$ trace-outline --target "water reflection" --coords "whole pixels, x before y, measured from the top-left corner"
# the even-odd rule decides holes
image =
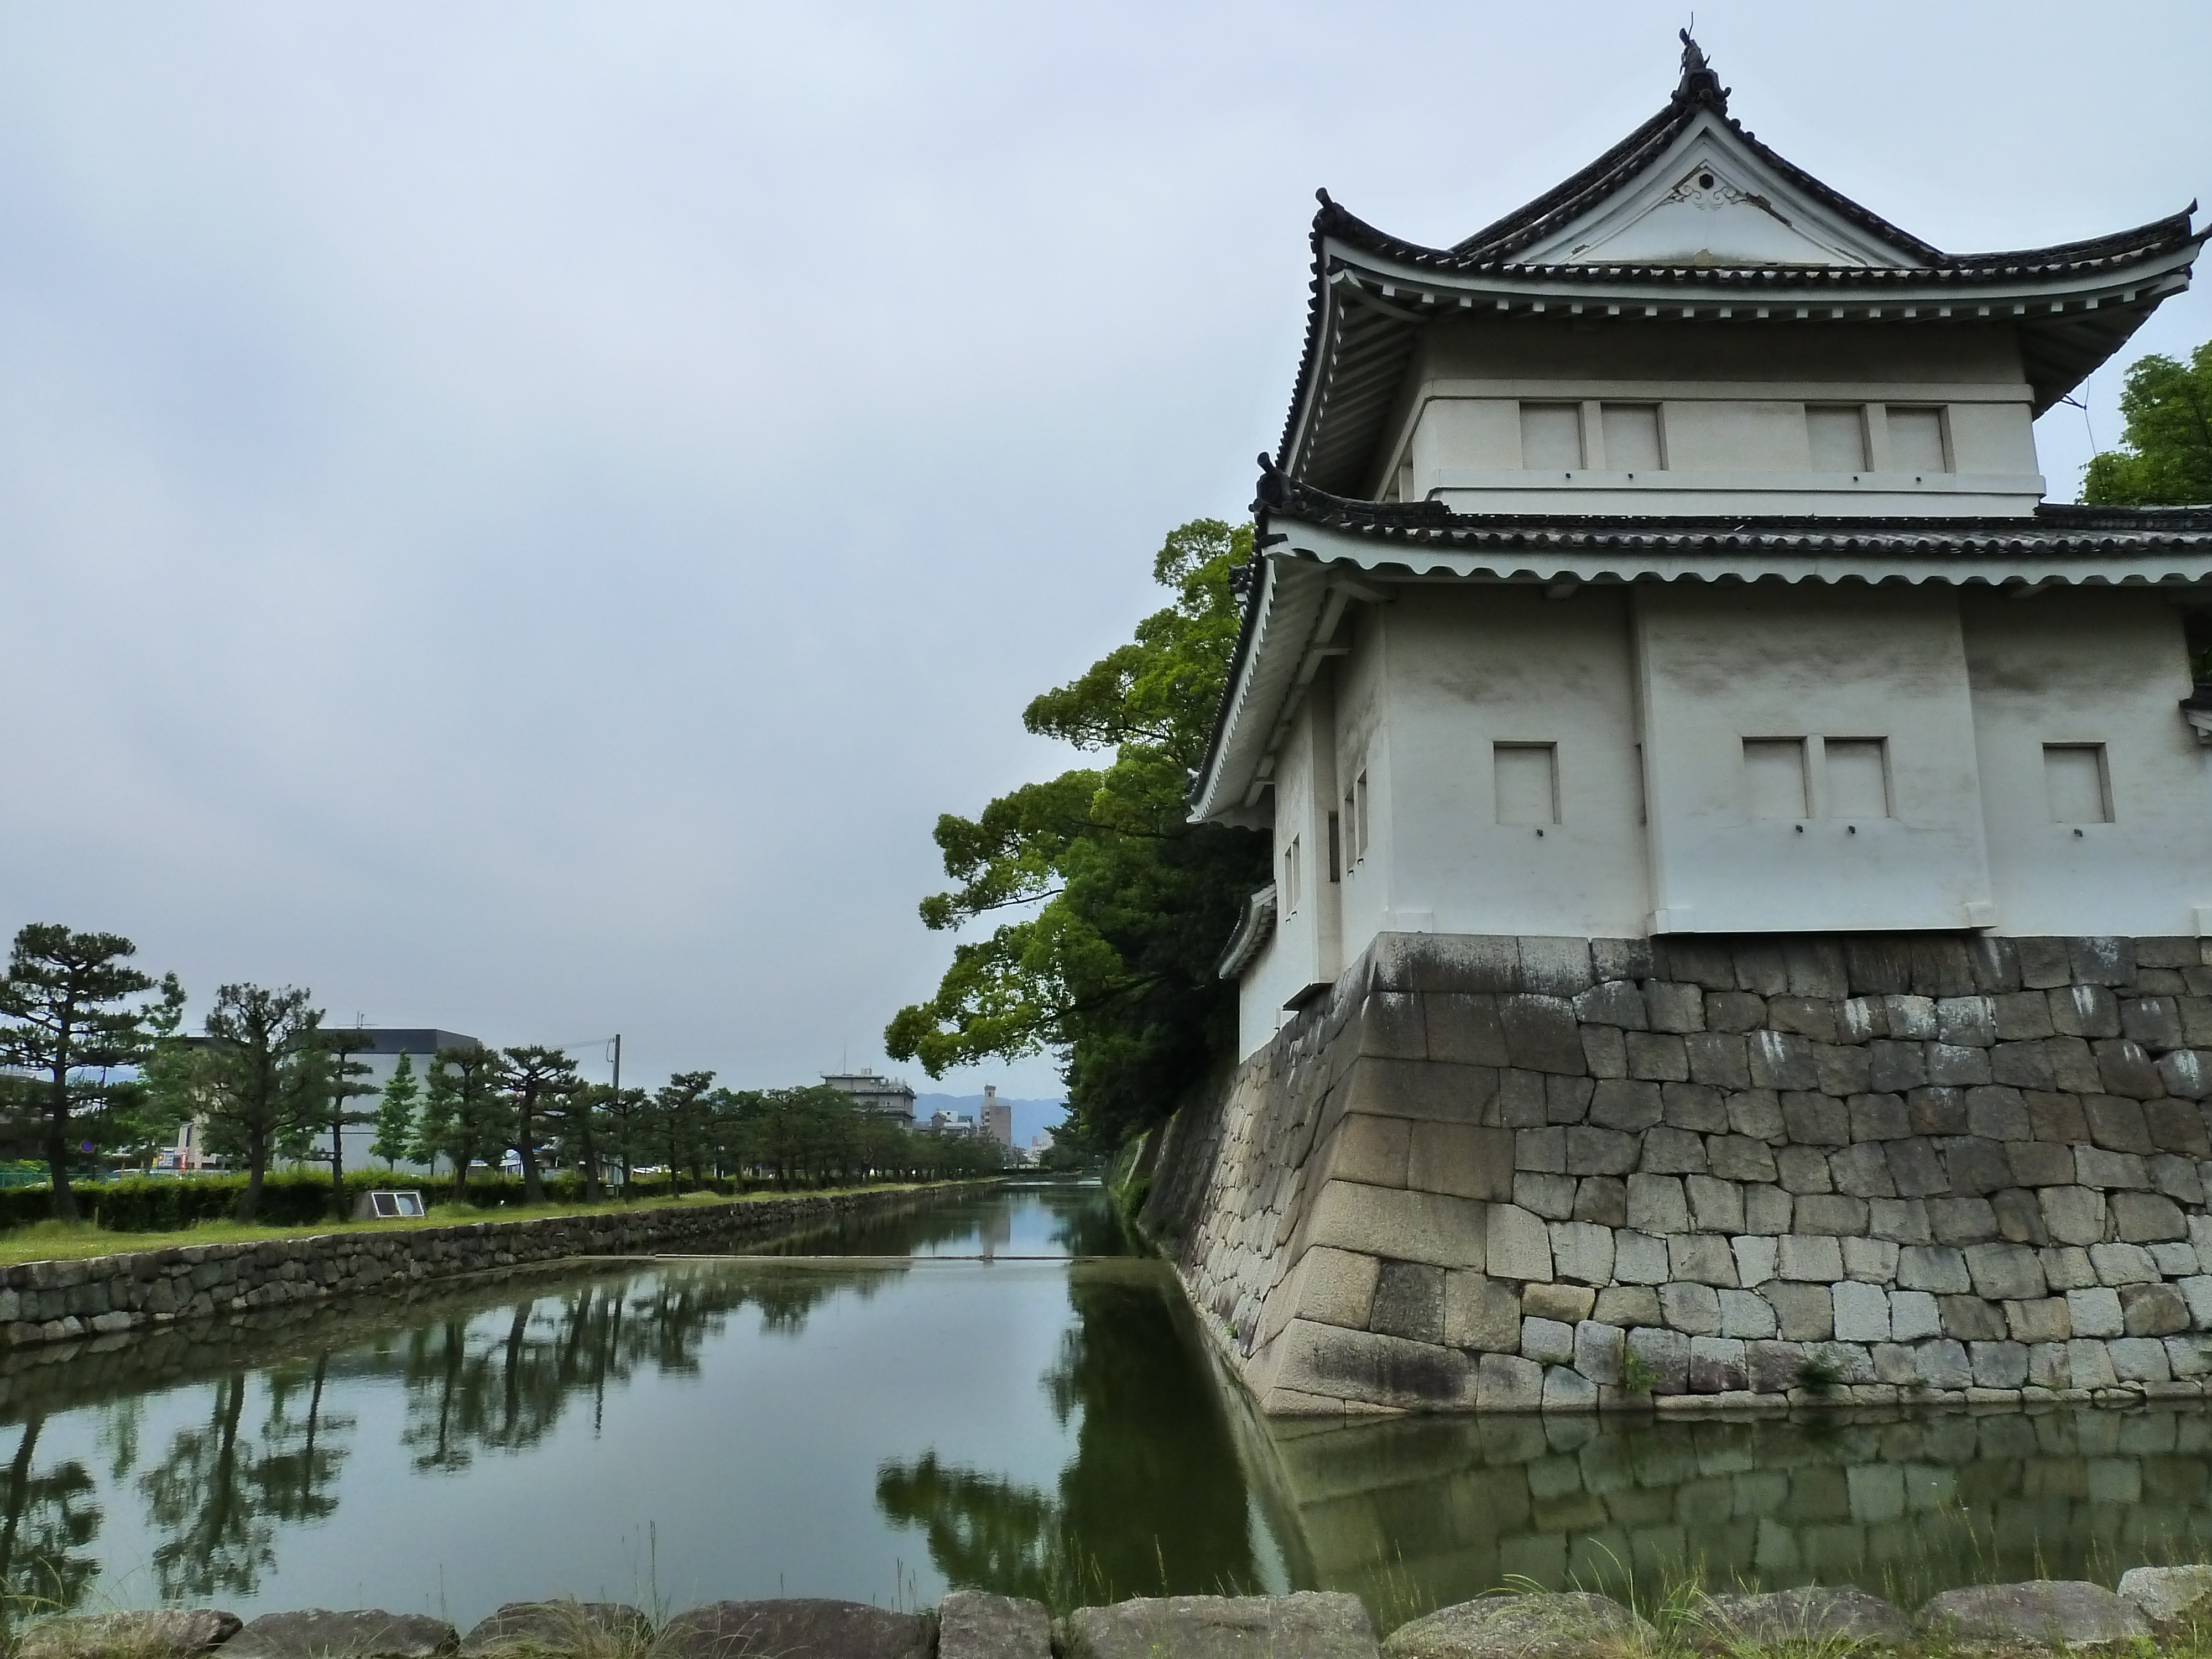
[[[97,1536],[103,1515],[94,1498],[94,1478],[81,1461],[68,1459],[40,1462],[40,1443],[46,1423],[41,1416],[24,1421],[6,1479],[4,1523],[0,1523],[0,1589],[9,1606],[42,1604],[77,1606],[99,1563],[83,1552]]]
[[[2112,1580],[2129,1565],[2206,1559],[2212,1544],[2212,1419],[2199,1407],[2093,1410],[1663,1425],[1514,1419],[1472,1424],[1433,1420],[1278,1431],[1274,1438],[1310,1571],[1319,1582],[1412,1611],[1465,1598],[1517,1576],[1557,1589],[1571,1583],[1646,1590],[1692,1566],[1713,1581],[1775,1585],[1855,1583],[1908,1606],[1961,1583],[2048,1577]]]
[[[1117,1213],[1096,1182],[1040,1181],[1001,1184],[991,1191],[964,1194],[930,1206],[885,1214],[842,1218],[831,1225],[749,1246],[748,1254],[876,1256],[1085,1257],[1127,1256],[1137,1253]]]
[[[1074,1453],[1049,1493],[981,1469],[944,1466],[933,1450],[881,1469],[877,1500],[889,1520],[921,1528],[933,1561],[949,1583],[1066,1606],[1139,1594],[1243,1593],[1263,1588],[1248,1515],[1245,1484],[1221,1397],[1196,1354],[1180,1305],[1157,1274],[1132,1277],[1079,1272],[1070,1276],[1069,1297],[1075,1316],[1041,1385],[1059,1422],[1076,1424]]]
[[[1651,1585],[1694,1563],[1712,1577],[1775,1584],[1852,1582],[1909,1603],[1955,1583],[2048,1573],[2110,1580],[2126,1566],[2212,1554],[2212,1416],[2201,1407],[1699,1425],[1522,1419],[1263,1424],[1218,1382],[1165,1266],[1133,1255],[1095,1187],[973,1195],[833,1235],[854,1261],[824,1261],[823,1234],[781,1255],[544,1273],[349,1308],[276,1310],[0,1360],[0,1588],[15,1609],[121,1600],[438,1608],[465,1623],[501,1601],[566,1591],[684,1601],[781,1593],[927,1601],[952,1584],[1070,1603],[1136,1594],[1310,1587],[1358,1590],[1387,1624],[1521,1576],[1547,1584]],[[656,1539],[655,1583],[608,1572]]]

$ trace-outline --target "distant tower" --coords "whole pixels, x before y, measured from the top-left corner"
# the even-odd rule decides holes
[[[1012,1105],[997,1098],[995,1085],[986,1085],[979,1117],[981,1132],[988,1137],[1009,1148],[1014,1146]]]

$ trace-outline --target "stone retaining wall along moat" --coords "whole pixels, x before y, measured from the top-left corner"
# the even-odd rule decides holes
[[[384,1291],[513,1267],[589,1256],[720,1250],[743,1240],[822,1225],[854,1213],[893,1209],[951,1189],[942,1185],[661,1206],[438,1227],[349,1231],[252,1243],[178,1247],[87,1259],[37,1261],[0,1268],[0,1345],[10,1346],[75,1340],[181,1319],[252,1310],[320,1297]]]
[[[1267,1411],[1778,1407],[1790,1396],[1871,1401],[2197,1395],[2212,1376],[2212,947],[2196,939],[1887,937],[1624,941],[1390,934],[1232,1076],[1206,1109],[1186,1111],[1160,1136],[1144,1222],[1174,1249],[1188,1292]]]

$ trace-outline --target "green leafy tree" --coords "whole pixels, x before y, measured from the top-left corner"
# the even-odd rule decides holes
[[[273,990],[250,983],[222,985],[205,1023],[207,1041],[201,1053],[201,1083],[210,1147],[246,1158],[248,1179],[235,1212],[240,1222],[252,1220],[258,1211],[270,1154],[320,1117],[328,1097],[327,1056],[321,1012],[309,1006],[310,992],[292,988]]]
[[[60,925],[33,923],[16,934],[4,979],[0,979],[0,1063],[22,1073],[9,1092],[37,1123],[52,1184],[52,1213],[58,1219],[76,1219],[78,1212],[70,1185],[70,1160],[81,1138],[109,1139],[106,1118],[114,1108],[130,1103],[140,1091],[135,1078],[117,1079],[115,1068],[135,1067],[150,1047],[146,1008],[123,1006],[124,1000],[155,987],[155,980],[126,963],[137,949],[130,939],[110,933],[77,933]]]
[[[621,1168],[621,1190],[626,1197],[631,1187],[633,1166],[650,1158],[649,1135],[653,1119],[652,1102],[646,1091],[635,1087],[610,1091],[600,1109],[602,1154]]]
[[[448,1159],[453,1168],[456,1202],[465,1199],[468,1170],[476,1161],[495,1162],[507,1139],[506,1098],[500,1086],[500,1057],[494,1049],[466,1045],[442,1048],[434,1052],[426,1079],[424,1101],[417,1123],[412,1152],[422,1162],[433,1164],[440,1156]]]
[[[616,1091],[606,1085],[579,1082],[549,1097],[547,1115],[557,1157],[563,1164],[578,1168],[583,1177],[583,1194],[586,1202],[598,1203],[604,1198],[603,1168],[606,1108]]]
[[[375,1114],[351,1109],[351,1103],[377,1091],[362,1080],[370,1075],[371,1068],[353,1056],[374,1050],[374,1041],[358,1029],[334,1028],[320,1033],[312,1089],[303,1115],[291,1133],[287,1152],[307,1161],[328,1162],[331,1170],[333,1207],[342,1219],[345,1214],[343,1137],[346,1128],[373,1124]],[[327,1152],[315,1150],[313,1141],[325,1134],[330,1139]]]
[[[197,1054],[184,1028],[187,997],[176,975],[164,975],[155,1000],[144,1010],[145,1050],[139,1064],[138,1087],[131,1100],[118,1112],[118,1146],[135,1161],[149,1164],[156,1152],[173,1143],[179,1127],[197,1116],[200,1109]]]
[[[1187,787],[1203,760],[1240,622],[1230,576],[1252,556],[1251,528],[1200,520],[1174,531],[1155,559],[1154,575],[1174,598],[1138,626],[1136,635],[1071,683],[1036,697],[1024,714],[1027,729],[1110,757],[1100,769],[1076,769],[994,800],[976,819],[941,817],[935,836],[956,888],[922,901],[924,924],[947,931],[1011,908],[1035,906],[1027,918],[1001,923],[988,937],[961,942],[933,999],[901,1010],[886,1029],[886,1049],[896,1059],[918,1059],[933,1078],[953,1066],[1051,1051],[1060,1056],[1073,1114],[1099,1136],[1117,1140],[1163,1118],[1234,1051],[1235,991],[1213,971],[1247,896],[1267,880],[1267,843],[1255,831],[1188,823]]]
[[[702,1178],[704,1166],[713,1150],[713,1108],[707,1099],[715,1074],[710,1070],[673,1074],[668,1083],[655,1091],[653,1101],[651,1138],[657,1155],[668,1167],[672,1193],[676,1189],[678,1171],[689,1170],[696,1188]]]
[[[2094,456],[2083,477],[2082,500],[2089,504],[2160,505],[2212,503],[2212,341],[2197,347],[2187,364],[2158,354],[2142,357],[2129,368],[2120,402],[2124,421],[2122,448]]]
[[[399,1054],[392,1075],[384,1085],[374,1120],[376,1133],[370,1149],[372,1155],[384,1159],[391,1170],[400,1158],[412,1155],[416,1116],[422,1087],[415,1073],[410,1054],[404,1050]]]
[[[577,1086],[576,1062],[564,1052],[540,1045],[523,1045],[505,1049],[499,1078],[507,1101],[513,1147],[520,1159],[526,1204],[544,1202],[544,1188],[538,1154],[551,1127],[558,1100]]]

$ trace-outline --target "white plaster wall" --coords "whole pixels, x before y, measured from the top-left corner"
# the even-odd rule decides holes
[[[1375,493],[1437,499],[1461,511],[1669,513],[1765,512],[2028,514],[2044,491],[2033,447],[2030,395],[2011,331],[1996,327],[1906,330],[1898,325],[1763,323],[1755,326],[1639,320],[1606,324],[1446,319],[1429,328],[1375,482]],[[1521,453],[1518,404],[1524,400],[1585,404],[1583,464],[1573,471],[1528,470]],[[1866,466],[1833,473],[1814,471],[1804,428],[1807,403],[1863,404],[1870,428]],[[1891,404],[1943,407],[1952,441],[1948,465],[1938,474],[1894,465],[1884,438],[1884,411]],[[1605,454],[1599,406],[1609,401],[1660,404],[1665,436],[1664,466],[1631,472]]]
[[[1396,927],[1407,931],[1428,931],[1416,918],[1401,921],[1394,917],[1390,853],[1393,843],[1390,732],[1387,718],[1395,604],[1353,606],[1339,637],[1349,639],[1351,652],[1334,663],[1336,792],[1340,803],[1364,768],[1369,777],[1368,841],[1355,860],[1348,855],[1339,894],[1342,960],[1354,961],[1377,933]]]
[[[1614,936],[1639,931],[1648,907],[1637,763],[1628,600],[1626,591],[1589,589],[1559,601],[1529,586],[1406,586],[1382,616],[1390,640],[1388,696],[1390,912],[1401,931]],[[1501,824],[1495,793],[1495,744],[1553,744],[1558,785],[1558,821],[1548,825]],[[1347,956],[1364,949],[1373,933],[1347,930]]]
[[[1655,931],[1698,932],[1951,928],[1986,925],[1992,916],[1965,649],[1954,590],[1732,589],[1684,586],[1634,590],[1650,806]],[[1827,807],[1820,738],[1886,738],[1893,817],[1843,820]],[[1746,737],[1807,738],[1811,809],[1802,819],[1758,820],[1749,813],[1743,745]],[[2093,931],[2125,931],[2117,921]]]
[[[2176,706],[2191,687],[2180,615],[2165,598],[2149,592],[2083,591],[2045,595],[2027,601],[1970,595],[1961,604],[1997,925],[2008,935],[2197,934],[2199,909],[2212,908],[2212,752],[2198,746]],[[2051,822],[2042,747],[2048,743],[2105,744],[2113,821],[2075,826]]]

